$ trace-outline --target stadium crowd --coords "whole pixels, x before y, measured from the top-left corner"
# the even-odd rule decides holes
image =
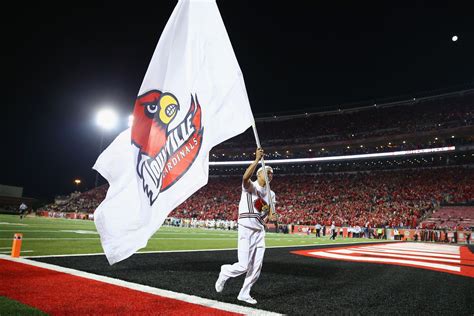
[[[307,164],[287,164],[274,166],[276,176],[271,188],[277,193],[277,209],[280,224],[329,225],[334,221],[337,226],[364,227],[416,227],[443,203],[474,203],[473,181],[474,177],[473,159],[474,155],[474,112],[473,107],[474,95],[473,91],[442,97],[415,100],[392,104],[366,106],[356,109],[344,109],[322,113],[309,113],[293,116],[272,116],[257,120],[257,126],[269,159],[298,158],[370,153],[450,146],[456,146],[456,151],[429,155],[345,161],[331,161]],[[183,223],[187,226],[216,226],[228,227],[237,220],[241,178],[246,166],[233,166],[221,167],[211,166],[209,183],[185,201],[170,214],[170,224]],[[105,197],[109,185],[105,185],[95,189],[75,195],[46,206],[42,210],[59,214],[63,212],[82,212],[91,214]],[[219,145],[211,153],[211,160],[252,160],[255,148],[252,130],[246,132]],[[452,227],[457,225],[455,221],[438,221],[428,228],[435,228],[442,224]]]
[[[53,217],[65,217],[61,213],[75,212],[88,213],[93,213],[97,207],[104,199],[109,186],[107,184],[97,187],[97,188],[80,193],[81,192],[74,192],[68,196],[60,197],[56,198],[55,202],[47,205],[39,209],[38,211],[44,211],[51,212]]]
[[[442,203],[460,203],[474,200],[474,192],[472,188],[472,179],[474,179],[474,170],[469,168],[445,168],[441,170],[436,169],[381,171],[358,173],[339,173],[304,175],[276,175],[271,187],[277,194],[277,211],[279,215],[279,222],[283,224],[296,224],[313,225],[317,223],[328,225],[334,220],[337,226],[355,226],[386,227],[416,227],[421,217],[436,208]],[[179,218],[194,217],[200,219],[236,219],[240,190],[240,178],[211,178],[207,186],[203,188],[172,212],[170,216]]]
[[[390,136],[409,134],[413,135],[429,131],[441,131],[454,128],[467,127],[474,125],[474,111],[472,105],[474,101],[474,93],[422,100],[417,100],[403,102],[398,105],[384,105],[366,106],[355,109],[339,110],[323,113],[296,115],[291,117],[279,116],[268,117],[257,120],[257,127],[262,139],[268,140],[268,145],[288,144],[288,139],[292,139],[292,143],[302,144],[310,142],[319,143],[359,139],[367,139],[377,137],[386,138]],[[228,148],[238,145],[254,144],[252,132],[248,131],[228,142],[223,143],[220,148]]]
[[[397,227],[416,228],[423,217],[434,211],[443,203],[464,203],[474,201],[473,181],[474,177],[474,169],[462,167],[410,169],[390,171],[351,172],[289,175],[276,173],[271,187],[277,194],[277,210],[280,224],[313,225],[317,223],[329,226],[334,221],[336,226],[365,227]],[[238,204],[240,197],[241,177],[211,177],[208,184],[195,193],[172,212],[168,217],[182,220],[211,221],[236,221],[238,216]],[[40,210],[58,214],[65,212],[93,213],[95,209],[105,197],[108,186],[104,186],[76,195],[59,204],[55,203],[46,206]],[[456,220],[443,223],[451,228],[456,225]],[[431,230],[437,226],[430,225]]]

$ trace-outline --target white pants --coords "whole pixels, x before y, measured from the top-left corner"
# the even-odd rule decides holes
[[[239,294],[242,297],[249,297],[251,288],[258,278],[260,274],[262,266],[265,249],[265,230],[255,230],[239,225],[238,230],[238,262],[231,265],[229,264],[221,266],[221,275],[227,279],[232,277],[236,277],[244,273],[246,273],[245,281]]]

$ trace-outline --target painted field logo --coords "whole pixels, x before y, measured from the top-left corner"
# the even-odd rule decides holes
[[[189,110],[184,119],[171,130],[168,128],[180,109],[180,105],[176,97],[170,93],[164,93],[158,90],[150,90],[136,99],[134,110],[134,120],[132,128],[132,143],[140,149],[137,158],[136,172],[141,179],[143,191],[149,199],[150,205],[154,203],[158,197],[159,193],[167,189],[180,179],[192,165],[198,154],[202,144],[203,128],[201,124],[201,109],[196,95],[191,97],[191,102]]]
[[[474,278],[474,255],[467,246],[424,243],[403,242],[399,243],[386,243],[365,245],[345,246],[334,248],[325,248],[309,249],[294,251],[292,253],[305,256],[334,260],[395,265],[412,267],[465,276]]]

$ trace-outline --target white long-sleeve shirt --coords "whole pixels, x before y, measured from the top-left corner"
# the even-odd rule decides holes
[[[266,215],[261,213],[260,211],[255,208],[255,202],[258,198],[262,198],[267,204],[270,204],[269,201],[267,192],[265,187],[260,186],[257,181],[251,181],[248,189],[245,189],[242,185],[242,192],[240,201],[239,206],[239,217],[238,224],[248,228],[260,230],[264,230],[264,219]],[[272,190],[271,193],[273,203],[276,203],[275,194]]]

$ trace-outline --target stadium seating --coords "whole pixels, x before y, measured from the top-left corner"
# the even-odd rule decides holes
[[[460,230],[465,229],[469,229],[470,227],[474,227],[474,206],[444,206],[437,210],[432,213],[428,218],[421,222],[421,227],[426,228],[443,228]]]
[[[357,108],[344,109],[314,113],[302,113],[290,115],[269,115],[256,120],[260,138],[269,158],[281,159],[288,158],[304,158],[340,155],[361,154],[451,146],[461,147],[473,145],[474,113],[472,106],[474,99],[474,93],[471,92],[391,103],[374,106],[366,104]],[[227,141],[216,147],[211,153],[211,161],[246,160],[253,155],[255,144],[252,130],[248,128],[246,132]]]
[[[288,145],[288,139],[292,140],[291,144],[316,143],[328,143],[338,141],[350,141],[380,137],[385,140],[390,137],[403,135],[409,137],[417,136],[423,133],[430,132],[442,133],[444,131],[457,130],[471,127],[474,123],[474,113],[472,106],[474,99],[474,93],[467,94],[461,93],[447,96],[443,96],[392,103],[375,106],[366,104],[357,108],[343,109],[324,112],[287,115],[276,115],[263,117],[257,120],[257,127],[261,138],[267,140],[269,146],[278,145]],[[222,144],[219,148],[241,147],[245,144],[255,144],[251,130],[231,140]]]
[[[280,222],[286,224],[302,224],[313,225],[317,222],[328,224],[333,220],[338,225],[364,226],[367,222],[372,226],[383,226],[416,227],[419,220],[425,213],[435,209],[443,202],[458,202],[473,201],[474,193],[471,189],[471,183],[474,178],[474,170],[469,168],[445,168],[435,169],[382,171],[359,173],[345,173],[302,175],[275,175],[272,188],[277,194],[277,210],[280,216]],[[196,217],[200,219],[236,219],[238,203],[240,196],[240,177],[219,177],[210,179],[208,184],[176,209],[170,216],[179,217]]]
[[[402,157],[380,158],[274,165],[275,178],[271,188],[277,193],[279,221],[284,224],[296,224],[313,225],[317,222],[327,225],[333,221],[339,226],[380,226],[417,227],[422,219],[430,227],[472,225],[472,215],[457,216],[451,208],[439,208],[442,203],[473,203],[474,155],[474,92],[470,91],[440,96],[375,105],[364,105],[357,108],[344,108],[317,113],[270,115],[257,119],[257,127],[268,159],[321,157],[384,152],[451,146],[456,146],[456,151]],[[247,166],[210,166],[210,182],[173,211],[170,216],[177,219],[219,220],[226,221],[237,220],[241,177]],[[251,129],[221,144],[211,151],[211,161],[253,160],[255,147]],[[60,204],[49,204],[42,209],[54,212],[78,212],[93,213],[98,204],[104,199],[108,186],[104,185],[76,196],[70,196]]]

